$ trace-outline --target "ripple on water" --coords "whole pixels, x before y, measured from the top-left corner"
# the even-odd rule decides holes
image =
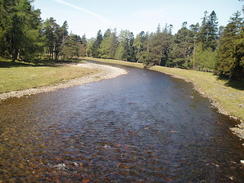
[[[233,126],[235,122],[224,116],[217,113],[210,106],[209,102],[191,89],[191,85],[179,80],[170,78],[158,73],[128,68],[129,74],[118,78],[44,94],[39,94],[34,96],[17,99],[10,99],[0,104],[0,182],[80,182],[84,183],[93,182],[192,182],[244,182],[244,168],[240,161],[244,156],[244,152],[241,141],[230,133],[229,127]]]

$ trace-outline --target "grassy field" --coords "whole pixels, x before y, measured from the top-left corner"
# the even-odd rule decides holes
[[[43,63],[38,65],[31,63],[24,63],[19,62],[13,63],[7,60],[0,59],[0,93],[3,93],[11,91],[17,91],[32,88],[43,86],[53,85],[68,80],[80,77],[97,72],[96,70],[78,67],[73,67],[66,65],[45,64]]]
[[[174,76],[185,80],[193,83],[196,89],[205,96],[212,100],[214,105],[223,113],[236,117],[244,122],[244,80],[235,83],[231,83],[225,80],[220,80],[215,76],[211,73],[180,69],[176,68],[172,68],[157,66],[155,66],[149,69],[160,72]],[[122,65],[135,67],[139,68],[143,68],[143,65],[139,63],[134,63],[122,61],[106,59],[97,59],[85,57],[84,60],[91,60],[109,63]]]

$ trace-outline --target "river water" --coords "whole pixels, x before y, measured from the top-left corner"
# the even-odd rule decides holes
[[[212,183],[244,182],[244,167],[239,161],[244,158],[244,149],[240,140],[230,132],[229,128],[236,124],[236,122],[218,113],[211,106],[208,100],[200,95],[192,89],[192,85],[183,81],[156,72],[131,68],[125,68],[129,74],[117,78],[42,94],[24,97],[17,99],[8,99],[0,104],[0,182],[80,182],[84,183],[93,182],[122,182],[126,183],[133,182],[159,182],[182,183],[186,182],[199,183]]]

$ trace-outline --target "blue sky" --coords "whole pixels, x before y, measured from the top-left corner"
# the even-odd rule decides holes
[[[108,28],[117,28],[118,30],[123,29],[128,29],[136,34],[143,30],[146,31],[155,31],[158,24],[165,25],[166,23],[174,25],[174,33],[181,27],[183,21],[187,21],[189,25],[194,23],[201,22],[201,19],[205,10],[209,12],[213,10],[216,12],[220,25],[225,25],[228,21],[230,16],[235,12],[241,9],[243,2],[239,2],[238,0],[166,0],[35,0],[34,7],[42,10],[42,18],[45,19],[49,17],[54,17],[59,24],[67,20],[69,25],[69,30],[76,34],[82,35],[86,34],[88,38],[95,36],[98,30],[100,29],[104,31]]]

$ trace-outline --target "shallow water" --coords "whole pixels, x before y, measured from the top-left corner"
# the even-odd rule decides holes
[[[168,182],[172,183],[191,182],[211,183],[244,182],[244,166],[240,165],[240,160],[244,158],[244,149],[240,140],[230,132],[229,128],[236,123],[225,116],[219,114],[210,105],[207,99],[202,97],[192,89],[191,85],[180,80],[155,72],[130,68],[126,68],[129,72],[128,74],[117,78],[52,92],[14,99],[10,99],[0,103],[0,182],[108,182]]]

